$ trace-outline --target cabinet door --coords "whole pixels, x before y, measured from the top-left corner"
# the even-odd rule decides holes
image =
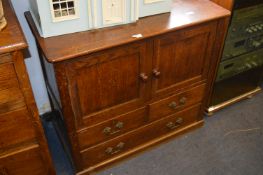
[[[210,24],[199,26],[192,28],[171,33],[166,34],[159,37],[154,40],[154,50],[153,71],[152,69],[153,77],[153,95],[159,95],[168,93],[184,87],[190,84],[206,79],[208,71],[209,63],[211,56],[213,42],[215,38],[214,34],[216,25],[216,23],[210,23]]]
[[[148,65],[147,61],[149,60],[146,56],[146,44],[142,43],[137,43],[112,49],[95,54],[87,57],[81,58],[76,61],[67,64],[67,70],[70,96],[74,114],[77,122],[77,128],[94,125],[95,124],[103,121],[108,120],[121,114],[126,113],[143,105],[148,95],[151,83],[148,79],[147,75],[150,73],[150,69],[146,70]]]

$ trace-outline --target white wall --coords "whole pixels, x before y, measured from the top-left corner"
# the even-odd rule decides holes
[[[11,0],[17,16],[23,30],[26,38],[29,45],[29,49],[31,54],[31,58],[27,58],[26,60],[26,64],[30,79],[32,88],[39,112],[41,114],[45,113],[50,111],[50,105],[45,85],[42,71],[37,50],[34,38],[31,32],[26,20],[24,16],[24,12],[29,10],[29,5],[28,0]]]

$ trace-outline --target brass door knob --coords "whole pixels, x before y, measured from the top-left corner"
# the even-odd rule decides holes
[[[140,75],[141,81],[142,79],[145,83],[148,79],[148,77],[145,73],[141,73]]]
[[[160,76],[161,72],[156,69],[153,70],[153,75],[157,78]]]

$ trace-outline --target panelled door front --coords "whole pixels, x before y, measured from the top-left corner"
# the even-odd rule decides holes
[[[152,94],[156,96],[168,93],[185,87],[190,84],[206,79],[208,71],[209,66],[209,62],[211,58],[212,48],[209,44],[213,43],[215,36],[215,31],[216,23],[211,23],[209,24],[200,26],[163,35],[159,37],[154,40],[154,53],[152,75],[153,73],[153,87]]]
[[[146,56],[146,44],[142,42],[128,45],[91,55],[86,58],[81,58],[78,60],[67,64],[67,73],[71,102],[73,106],[73,111],[75,116],[77,127],[78,128],[89,126],[111,118],[137,108],[144,104],[147,99],[147,94],[150,83],[147,76],[149,74],[150,70],[147,63],[149,60]]]

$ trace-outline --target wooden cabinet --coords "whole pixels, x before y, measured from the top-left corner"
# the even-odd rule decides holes
[[[4,8],[6,13],[5,14],[8,24],[8,25],[4,30],[0,32],[0,175],[51,175],[55,174],[52,164],[43,130],[34,100],[27,73],[23,56],[23,50],[27,48],[27,46],[20,28],[17,22],[17,20],[8,1],[3,1]]]
[[[152,72],[154,77],[153,82],[153,94],[156,95],[164,94],[176,90],[179,86],[183,87],[196,82],[206,79],[209,68],[208,65],[211,58],[211,54],[213,46],[211,43],[213,43],[215,39],[216,23],[207,23],[202,25],[196,26],[180,31],[167,34],[157,37],[154,41],[154,48],[153,67]]]
[[[99,169],[163,141],[201,126],[203,122],[203,114],[207,99],[209,95],[218,63],[230,13],[226,10],[208,1],[188,0],[176,4],[171,14],[163,14],[140,19],[138,23],[112,28],[43,39],[38,33],[30,13],[26,13],[26,17],[36,38],[39,48],[40,55],[45,55],[41,59],[54,111],[59,110],[66,125],[72,151],[72,155],[78,174],[88,174]],[[140,38],[133,38],[133,34],[142,34]],[[76,45],[69,44],[72,41],[79,41]]]

